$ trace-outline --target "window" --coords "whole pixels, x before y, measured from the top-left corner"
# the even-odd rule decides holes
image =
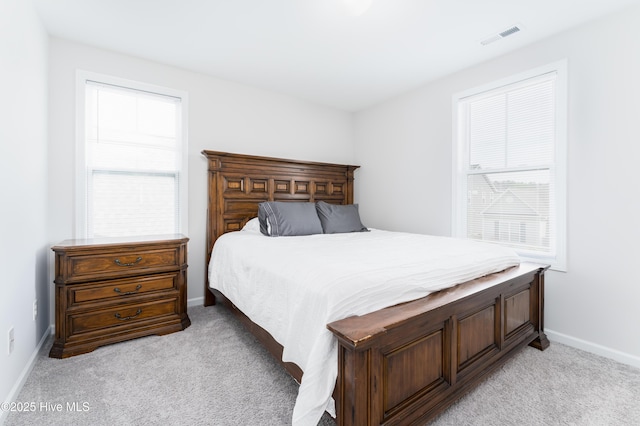
[[[186,100],[185,93],[135,82],[79,71],[78,77],[77,210],[76,234],[78,238],[86,238],[187,233]]]
[[[566,62],[559,62],[498,82],[455,95],[453,99],[454,117],[454,160],[453,235],[513,247],[524,260],[547,263],[557,270],[566,270],[566,207]]]

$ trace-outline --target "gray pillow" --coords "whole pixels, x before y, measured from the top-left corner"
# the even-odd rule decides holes
[[[318,234],[323,234],[323,229],[316,210],[315,204],[308,202],[263,202],[258,205],[258,216],[260,224],[260,230],[264,235],[273,236],[294,236]]]
[[[328,234],[337,233],[360,232],[370,231],[361,223],[357,204],[341,205],[335,205],[327,203],[323,201],[316,202],[316,208],[324,233]]]

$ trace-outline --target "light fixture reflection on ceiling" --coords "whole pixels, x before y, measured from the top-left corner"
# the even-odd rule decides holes
[[[365,13],[369,9],[371,5],[373,0],[343,0],[346,7],[350,14],[355,16],[359,16]]]

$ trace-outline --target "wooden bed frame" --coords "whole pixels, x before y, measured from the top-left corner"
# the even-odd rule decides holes
[[[391,425],[422,424],[435,417],[525,346],[530,345],[544,351],[550,344],[544,333],[544,273],[546,265],[522,264],[502,272],[473,280],[414,301],[394,306],[365,315],[347,318],[327,325],[338,340],[338,376],[334,394],[338,425]],[[215,240],[225,232],[240,230],[249,219],[257,216],[257,205],[263,201],[324,201],[340,204],[353,204],[353,177],[358,166],[299,161],[208,151],[202,151],[208,160],[207,267]],[[229,307],[299,383],[303,373],[295,364],[281,362],[282,348],[264,329],[255,324],[240,311],[221,293],[208,289],[208,274],[205,283],[205,306],[214,304],[217,299]]]

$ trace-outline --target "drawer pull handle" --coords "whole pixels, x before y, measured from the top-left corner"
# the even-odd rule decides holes
[[[135,289],[134,291],[125,292],[123,293],[118,287],[114,288],[114,292],[118,293],[119,295],[124,296],[134,294],[138,292],[141,289],[142,285],[140,284],[138,284]]]
[[[142,309],[139,308],[136,313],[135,315],[126,317],[121,317],[120,313],[116,313],[114,316],[118,319],[122,321],[124,321],[132,319],[136,317],[142,313]]]
[[[138,257],[134,262],[130,263],[122,263],[119,259],[115,259],[115,264],[117,264],[119,266],[125,267],[129,267],[137,265],[142,259],[142,257]]]

